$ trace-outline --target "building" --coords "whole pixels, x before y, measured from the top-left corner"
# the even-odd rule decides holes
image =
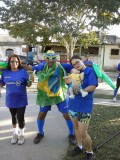
[[[23,46],[25,44],[23,40],[19,38],[15,38],[17,39],[10,37],[12,36],[10,36],[6,34],[5,35],[1,34],[3,35],[0,35],[0,58],[1,56],[3,60],[6,60],[9,55],[13,53],[20,54],[25,54],[22,52]]]
[[[109,70],[115,70],[115,69],[117,65],[120,61],[120,38],[116,36],[112,35],[106,35],[106,41],[102,41],[104,42],[100,45],[95,45],[91,46],[86,49],[85,49],[78,44],[77,44],[75,49],[74,54],[78,54],[82,57],[84,58],[84,55],[89,52],[91,59],[94,63],[96,63],[100,65],[102,69]],[[19,38],[12,38],[11,36],[7,35],[1,35],[0,38],[0,57],[1,57],[5,60],[9,54],[14,53],[24,55],[28,56],[27,55],[27,51],[28,49],[25,44],[23,40]],[[47,46],[46,45],[46,50],[51,49],[55,51],[59,56],[59,59],[63,61],[67,60],[66,52],[65,47],[60,44],[56,42],[55,42],[53,43],[52,43]],[[37,46],[37,47],[35,50],[35,52],[37,52],[39,59],[42,60],[44,56],[45,55],[41,53],[41,46]]]
[[[83,58],[86,53],[89,53],[92,61],[100,65],[102,69],[107,70],[115,70],[118,63],[120,63],[120,38],[116,36],[112,35],[106,35],[106,41],[104,41],[100,44],[102,45],[94,45],[90,46],[86,49],[77,44],[75,49],[74,54],[78,54]],[[54,50],[62,57],[65,57],[66,58],[65,54],[66,52],[65,47],[57,43],[53,43],[48,46],[48,47],[52,47],[50,48]],[[63,59],[65,58],[61,58]]]

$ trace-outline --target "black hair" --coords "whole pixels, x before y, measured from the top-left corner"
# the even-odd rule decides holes
[[[70,59],[70,63],[73,64],[71,63],[73,59],[80,59],[80,60],[82,59],[78,56],[80,55],[73,55]]]

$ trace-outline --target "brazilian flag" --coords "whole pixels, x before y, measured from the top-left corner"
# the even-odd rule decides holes
[[[0,76],[2,74],[2,70],[7,68],[8,63],[6,62],[0,61]]]
[[[41,106],[47,106],[57,104],[65,100],[65,96],[64,94],[66,87],[65,88],[65,83],[63,78],[66,74],[66,73],[63,67],[58,63],[57,63],[52,66],[53,67],[48,68],[47,63],[45,66],[43,70],[38,72],[37,74],[38,78],[38,83],[37,87],[38,91],[37,96],[37,104]]]

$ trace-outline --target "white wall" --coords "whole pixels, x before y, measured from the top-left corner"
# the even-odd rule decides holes
[[[110,68],[108,67],[112,68],[116,67],[118,64],[119,62],[120,64],[120,50],[119,45],[106,45],[105,47],[105,51],[104,64],[105,67]],[[111,49],[119,49],[119,55],[111,55]]]
[[[13,46],[15,47],[9,46],[0,46],[0,53],[2,56],[4,61],[5,60],[7,59],[6,55],[6,51],[7,49],[11,49],[15,52],[14,53],[19,55],[22,54],[22,46]]]

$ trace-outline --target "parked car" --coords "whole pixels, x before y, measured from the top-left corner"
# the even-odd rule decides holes
[[[40,63],[38,61],[30,60],[29,61],[28,57],[21,55],[19,55],[19,56],[21,60],[22,64],[24,64],[32,66],[38,65]]]

